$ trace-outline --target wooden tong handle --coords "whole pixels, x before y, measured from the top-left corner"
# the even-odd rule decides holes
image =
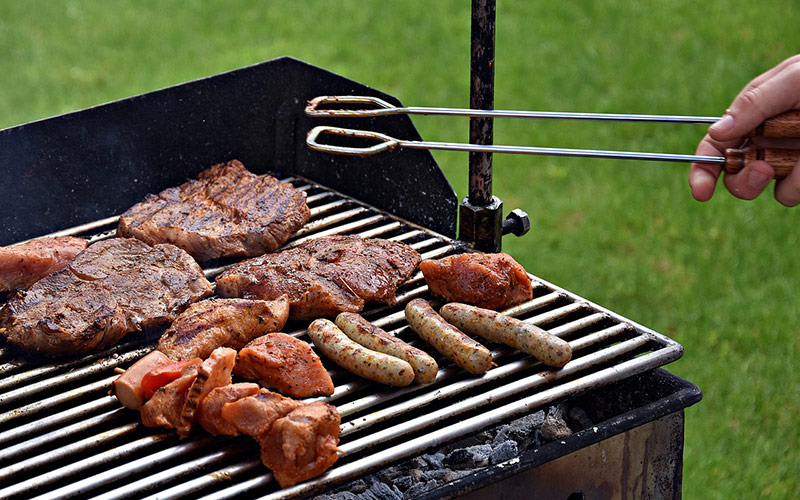
[[[726,150],[724,171],[729,174],[734,174],[738,172],[752,161],[763,160],[769,163],[775,169],[775,179],[782,179],[789,175],[800,159],[800,150],[792,149],[766,148],[757,148],[750,146],[742,148]],[[800,138],[800,110],[792,110],[766,120],[749,135],[774,138]]]

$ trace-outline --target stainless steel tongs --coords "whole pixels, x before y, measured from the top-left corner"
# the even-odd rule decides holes
[[[793,149],[763,148],[747,147],[727,150],[725,156],[710,156],[641,152],[498,145],[486,145],[459,143],[403,140],[377,132],[329,126],[316,126],[308,133],[306,141],[309,148],[315,151],[352,156],[367,156],[398,148],[520,154],[552,156],[682,162],[702,162],[722,165],[727,173],[735,173],[753,160],[766,160],[772,164],[777,179],[786,177],[800,158],[800,151]],[[428,107],[396,107],[379,98],[366,96],[320,96],[309,101],[305,109],[306,115],[312,117],[376,117],[403,114],[457,116],[489,118],[515,118],[669,123],[712,124],[720,117],[673,115],[623,114],[502,110],[486,110]],[[800,111],[790,111],[767,120],[753,134],[767,137],[796,137],[800,127]],[[333,145],[319,142],[323,135],[342,136],[357,139],[376,141],[375,145],[362,147]],[[325,105],[372,106],[368,108],[353,109],[320,107]]]

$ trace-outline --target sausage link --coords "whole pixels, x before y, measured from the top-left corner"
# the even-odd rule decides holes
[[[309,325],[308,332],[315,346],[326,356],[345,369],[359,376],[381,383],[396,386],[408,386],[414,379],[414,371],[409,363],[401,359],[382,353],[371,350],[355,342],[348,337],[332,322],[326,319],[317,319]]]
[[[572,358],[572,350],[569,343],[553,335],[534,325],[494,311],[460,303],[449,303],[441,308],[440,313],[447,321],[467,333],[479,336],[488,340],[505,344],[515,349],[531,355],[546,365],[558,368],[562,367]]]
[[[489,370],[493,364],[490,351],[484,346],[469,337],[447,322],[435,312],[428,302],[423,299],[415,299],[408,303],[405,309],[405,316],[410,326],[424,341],[433,346],[436,350],[459,366],[474,374],[482,374]]]
[[[336,317],[335,324],[351,339],[369,349],[399,358],[409,363],[414,371],[416,381],[423,384],[430,383],[435,380],[438,370],[438,366],[435,360],[425,352],[410,345],[400,339],[393,336],[368,321],[357,313],[343,312]]]

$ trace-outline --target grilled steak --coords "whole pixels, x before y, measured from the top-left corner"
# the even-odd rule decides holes
[[[271,300],[287,294],[290,302],[290,319],[309,319],[334,316],[340,312],[360,312],[366,302],[396,303],[395,293],[398,286],[409,278],[420,260],[419,254],[409,246],[402,243],[379,239],[363,239],[357,236],[339,236],[319,237],[278,253],[264,255],[235,264],[216,278],[217,294],[226,297],[241,297]]]
[[[73,258],[87,247],[88,243],[85,239],[70,237],[55,237],[32,240],[19,245],[4,247],[0,247],[0,292],[14,290],[26,289],[42,278],[54,272],[64,269]]]
[[[529,300],[532,296],[532,285],[529,277],[524,268],[509,255],[504,253],[492,254],[466,253],[435,260],[427,260],[420,263],[420,268],[432,293],[449,301],[462,302],[489,309],[501,310]]]
[[[258,176],[250,172],[236,159],[225,164],[217,164],[200,173],[197,180],[191,180],[177,187],[168,188],[157,195],[149,195],[141,202],[133,206],[120,217],[117,233],[121,236],[135,237],[150,244],[171,243],[183,249],[200,261],[223,257],[249,257],[276,250],[304,225],[310,216],[305,193],[270,176]]]
[[[244,378],[257,381],[264,386],[273,388],[290,397],[301,398],[316,396],[328,396],[334,393],[334,386],[330,376],[323,366],[320,359],[307,343],[283,333],[270,333],[254,340],[239,352],[239,357],[234,369],[235,374]]]
[[[289,304],[285,296],[273,301],[238,299],[221,299],[201,301],[193,304],[181,314],[159,340],[158,350],[175,360],[208,357],[214,349],[224,346],[238,350],[243,348],[250,340],[267,333],[276,332],[282,328],[288,318]]]
[[[160,244],[153,247],[134,239],[113,238],[93,244],[71,261],[68,267],[37,282],[27,291],[17,293],[0,311],[0,332],[14,344],[50,355],[64,355],[90,351],[111,345],[130,332],[138,331],[172,321],[191,303],[211,294],[212,288],[195,261],[182,250],[172,245]]]

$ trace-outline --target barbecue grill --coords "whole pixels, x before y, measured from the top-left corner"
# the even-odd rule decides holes
[[[118,367],[124,368],[152,349],[162,331],[147,332],[104,351],[76,359],[40,359],[0,342],[0,498],[34,497],[51,498],[292,498],[355,490],[365,477],[378,477],[390,467],[401,467],[433,453],[471,447],[511,422],[555,405],[567,411],[580,408],[585,417],[569,436],[532,444],[513,457],[491,463],[413,496],[437,498],[518,493],[523,498],[607,498],[625,494],[655,498],[680,496],[684,409],[702,398],[696,386],[658,368],[679,358],[684,350],[675,341],[533,275],[534,299],[507,311],[570,342],[575,356],[565,368],[556,372],[512,349],[489,344],[498,366],[476,378],[437,356],[441,369],[433,385],[386,388],[334,368],[335,394],[322,399],[336,405],[342,417],[341,459],[324,475],[282,490],[259,461],[257,445],[249,438],[212,437],[199,432],[181,441],[172,430],[143,428],[137,412],[122,408],[109,391]],[[0,212],[0,245],[48,234],[83,236],[92,241],[113,237],[118,215],[149,193],[180,184],[209,165],[237,158],[254,173],[269,173],[307,193],[312,218],[286,245],[330,234],[355,234],[406,242],[428,259],[466,251],[499,251],[500,235],[515,229],[501,220],[502,203],[491,195],[491,158],[472,154],[470,199],[460,203],[428,151],[405,150],[378,157],[341,157],[312,152],[305,145],[305,133],[320,122],[303,114],[307,100],[319,95],[371,95],[400,106],[392,96],[292,58],[279,58],[230,72],[80,111],[0,131],[0,164],[6,177],[16,182],[0,184],[0,197],[16,210]],[[430,296],[419,272],[397,290],[398,305],[367,308],[363,314],[369,321],[424,349],[405,323],[403,308],[411,299]],[[408,116],[357,120],[357,127],[415,140],[420,138]],[[222,259],[204,264],[205,275],[211,279],[232,262]],[[474,142],[490,142],[491,126],[478,121]],[[307,341],[304,322],[290,322],[284,330]],[[336,126],[354,126],[350,119],[335,119]],[[456,239],[456,219],[461,210],[461,234]],[[472,107],[491,106],[491,101],[477,99]]]

